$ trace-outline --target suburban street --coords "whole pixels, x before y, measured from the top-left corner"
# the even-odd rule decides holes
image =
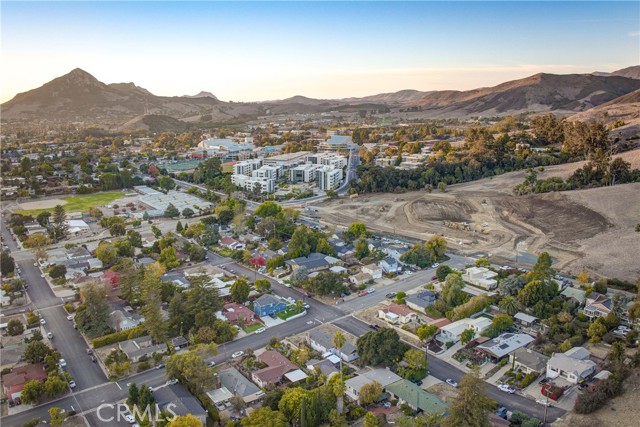
[[[46,321],[45,329],[54,333],[53,345],[67,362],[67,369],[74,376],[77,386],[72,394],[23,412],[3,418],[3,424],[16,426],[34,417],[48,418],[47,408],[56,406],[86,414],[90,425],[111,426],[127,425],[121,422],[104,423],[98,419],[95,410],[101,404],[118,402],[127,397],[127,384],[133,382],[158,387],[167,381],[164,369],[153,369],[116,382],[109,382],[97,363],[92,363],[85,350],[87,346],[82,337],[73,327],[73,322],[67,320],[62,299],[55,296],[31,258],[18,261],[23,276],[29,285],[27,291],[34,307],[38,309]],[[217,355],[206,359],[219,365],[229,359],[233,352],[250,349],[256,350],[267,345],[272,337],[282,338],[302,333],[324,323],[331,323],[357,337],[371,331],[368,325],[352,316],[353,312],[372,306],[384,300],[387,293],[411,290],[429,282],[436,269],[428,269],[402,276],[396,282],[363,297],[355,296],[337,305],[328,305],[311,298],[307,298],[298,289],[286,287],[275,280],[237,263],[233,260],[208,251],[208,263],[239,275],[245,275],[251,280],[265,278],[271,282],[273,290],[281,296],[304,300],[310,306],[306,316],[288,321],[270,328],[263,334],[253,334],[219,346]],[[544,407],[518,395],[508,395],[489,385],[487,389],[488,395],[510,410],[518,410],[540,418],[544,416]],[[449,378],[459,381],[465,373],[430,354],[429,365],[431,375],[441,380]],[[459,268],[470,262],[469,258],[451,254],[446,263],[455,268]],[[2,227],[3,238],[11,250],[18,250],[3,222]],[[560,408],[548,408],[548,420],[554,420],[565,412]]]

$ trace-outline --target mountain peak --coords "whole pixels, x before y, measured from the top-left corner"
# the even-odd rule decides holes
[[[211,98],[217,100],[218,100],[218,98],[210,92],[206,91],[200,91],[198,94],[194,95],[185,95],[182,97],[187,98]]]

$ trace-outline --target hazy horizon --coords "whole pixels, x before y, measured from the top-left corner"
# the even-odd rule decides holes
[[[608,72],[640,63],[640,4],[636,2],[430,2],[318,3],[314,2],[254,3],[195,2],[191,3],[155,2],[62,3],[54,2],[2,2],[2,57],[0,102],[5,102],[19,93],[34,89],[79,67],[105,83],[133,82],[159,96],[193,95],[208,90],[223,101],[261,101],[286,98],[297,95],[327,99],[358,97],[402,90],[465,90],[494,85],[542,72],[558,74]]]

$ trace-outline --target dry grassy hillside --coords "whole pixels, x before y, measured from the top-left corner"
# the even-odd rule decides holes
[[[413,192],[401,194],[373,194],[361,196],[356,199],[342,199],[321,204],[322,220],[329,224],[347,225],[356,221],[363,221],[373,230],[400,235],[419,240],[425,240],[434,235],[444,235],[451,246],[467,254],[489,254],[497,260],[515,258],[517,246],[521,261],[523,252],[534,255],[547,250],[558,262],[557,267],[577,273],[586,267],[594,276],[600,275],[635,280],[640,276],[640,266],[637,255],[640,251],[640,235],[632,230],[640,220],[640,183],[576,191],[519,196],[513,195],[512,188],[524,179],[526,172],[520,171],[487,179],[451,186],[446,193]],[[584,163],[579,162],[546,168],[540,177],[558,176],[567,177]],[[640,149],[619,155],[636,168],[640,167]],[[462,222],[468,223],[468,229],[463,229]],[[446,225],[445,221],[456,223]]]

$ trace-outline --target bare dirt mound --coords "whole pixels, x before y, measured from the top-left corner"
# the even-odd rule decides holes
[[[471,221],[471,215],[475,213],[476,209],[464,201],[460,200],[440,200],[436,199],[426,200],[424,199],[415,201],[411,205],[412,212],[416,219],[423,221],[441,221],[445,220],[454,221]]]
[[[506,221],[515,220],[529,224],[540,230],[549,238],[562,242],[571,242],[592,237],[603,232],[613,226],[604,216],[590,209],[583,205],[570,200],[562,193],[550,193],[517,198],[502,198],[498,201],[501,217]]]

